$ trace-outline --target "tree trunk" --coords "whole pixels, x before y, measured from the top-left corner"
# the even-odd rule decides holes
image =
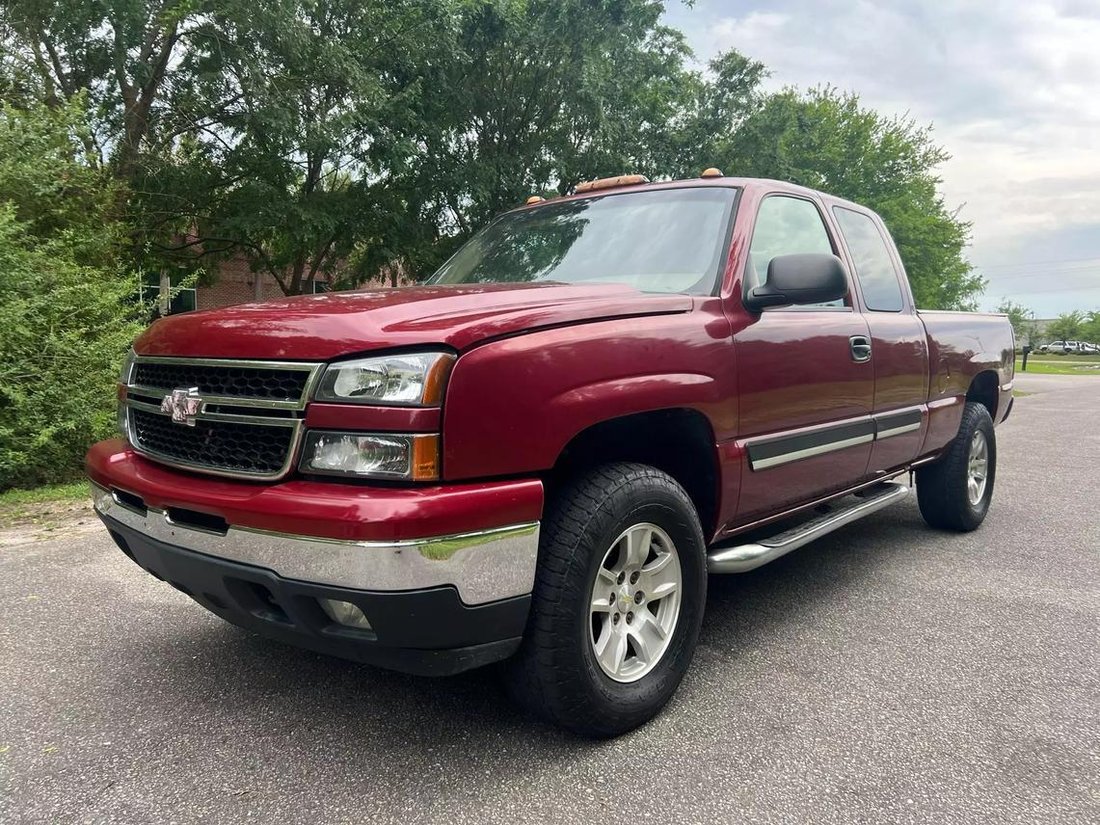
[[[158,312],[161,317],[168,315],[170,310],[171,286],[171,280],[168,271],[161,269],[159,276],[158,307]]]

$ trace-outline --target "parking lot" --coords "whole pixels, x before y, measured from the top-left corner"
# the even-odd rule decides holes
[[[512,710],[491,671],[437,681],[393,674],[280,646],[225,624],[127,561],[100,529],[0,549],[0,821],[5,822],[635,822],[1097,822],[1100,811],[1100,377],[1019,376],[1015,411],[999,432],[1000,463],[993,509],[981,531],[963,536],[932,532],[923,525],[913,498],[748,575],[711,578],[707,618],[695,662],[672,705],[650,725],[616,741],[592,743],[531,722]]]

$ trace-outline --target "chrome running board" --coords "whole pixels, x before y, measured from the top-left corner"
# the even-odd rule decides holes
[[[715,548],[708,555],[708,573],[737,573],[752,570],[807,544],[839,528],[904,499],[909,494],[909,486],[897,481],[884,483],[861,494],[851,503],[844,507],[831,509],[827,512],[785,531],[758,542]]]

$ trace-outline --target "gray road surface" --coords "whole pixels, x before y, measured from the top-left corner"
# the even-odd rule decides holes
[[[692,669],[669,709],[649,726],[614,742],[590,743],[523,719],[508,705],[491,671],[437,681],[392,674],[287,648],[228,626],[130,564],[101,531],[0,550],[0,822],[505,822],[579,822],[606,825],[628,822],[1098,822],[1100,814],[1100,378],[1019,377],[1018,388],[1030,392],[999,433],[1001,462],[993,511],[978,533],[959,537],[926,530],[912,499],[749,575],[712,579],[702,642]]]

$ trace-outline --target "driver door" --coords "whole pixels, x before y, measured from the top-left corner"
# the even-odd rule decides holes
[[[865,478],[875,432],[871,416],[874,398],[874,371],[863,347],[870,344],[868,325],[854,303],[849,274],[849,293],[843,300],[827,305],[766,308],[735,334],[740,416],[739,444],[743,449],[742,481],[736,520],[740,525],[856,484]],[[840,253],[834,234],[819,203],[806,197],[772,193],[761,200],[755,222],[744,286],[748,288],[765,281],[769,262],[774,256],[799,253]]]

